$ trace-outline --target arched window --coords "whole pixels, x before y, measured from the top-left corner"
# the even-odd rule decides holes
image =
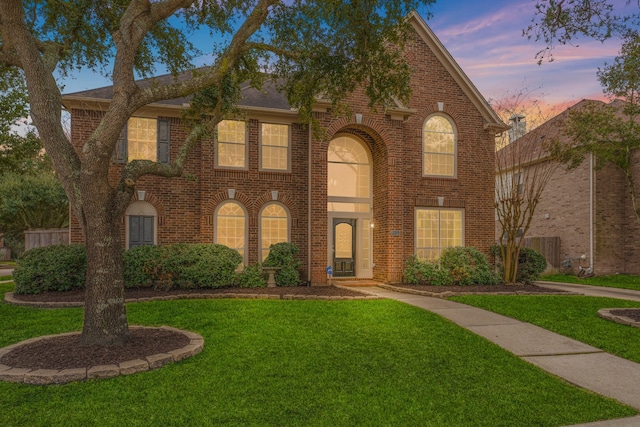
[[[285,208],[281,205],[277,203],[268,203],[262,210],[260,216],[260,233],[261,261],[264,261],[268,255],[270,245],[272,244],[289,241],[289,217]]]
[[[229,201],[224,203],[217,208],[215,215],[215,243],[224,245],[228,247],[237,250],[245,259],[246,249],[246,214],[244,208],[236,202]]]
[[[371,164],[368,151],[360,140],[349,136],[342,136],[330,141],[328,153],[328,188],[329,210],[359,212],[368,212],[371,202],[371,186],[372,182],[371,171]]]
[[[157,213],[155,208],[150,203],[143,201],[134,201],[127,209],[125,213],[126,243],[127,248],[146,245],[153,245],[157,243]]]
[[[456,135],[454,127],[452,123],[447,117],[440,115],[433,115],[425,122],[423,130],[423,175],[428,176],[438,176],[455,177],[457,172],[456,167]]]

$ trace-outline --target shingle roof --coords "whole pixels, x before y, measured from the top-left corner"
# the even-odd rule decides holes
[[[291,108],[287,100],[285,95],[278,91],[276,83],[272,80],[267,80],[259,90],[250,86],[249,83],[244,83],[241,87],[242,99],[238,102],[238,106],[265,108],[291,111]],[[63,98],[80,98],[101,101],[107,101],[112,99],[113,95],[113,86],[106,86],[104,87],[71,93],[63,95]],[[184,81],[191,77],[191,72],[186,72],[176,76],[169,74],[137,81],[136,83],[139,87],[144,88],[149,87],[152,83],[163,85]],[[155,104],[167,105],[182,106],[190,102],[190,97],[184,97],[168,100],[159,101]]]

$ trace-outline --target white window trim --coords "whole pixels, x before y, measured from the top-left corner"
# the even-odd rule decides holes
[[[287,216],[287,238],[286,242],[291,242],[291,214],[287,206],[279,202],[275,201],[270,201],[263,206],[260,210],[258,217],[258,258],[262,263],[262,250],[264,249],[262,243],[263,230],[262,225],[262,214],[265,208],[273,204],[278,205],[283,208]]]
[[[429,206],[423,206],[419,207],[414,207],[414,255],[417,254],[418,248],[418,226],[417,215],[418,211],[423,210],[436,210],[440,212],[445,211],[456,211],[461,212],[461,246],[464,247],[466,238],[465,217],[465,210],[462,208],[448,208]],[[438,250],[441,255],[442,249],[440,235],[440,216],[439,214],[438,223]]]
[[[271,122],[260,122],[259,131],[259,170],[267,172],[274,172],[291,173],[291,162],[292,152],[291,148],[292,142],[292,133],[291,124],[287,123]],[[280,125],[287,126],[288,137],[287,154],[287,169],[275,169],[263,168],[262,158],[263,154],[262,131],[262,124]]]
[[[343,134],[336,134],[329,143],[330,145],[333,140],[343,137],[348,137],[356,141],[362,145],[365,150],[368,159],[370,188],[369,191],[369,197],[365,198],[359,197],[329,196],[328,192],[328,185],[327,188],[327,201],[330,202],[353,203],[369,204],[373,208],[373,195],[374,191],[373,186],[374,175],[373,159],[371,151],[365,141],[354,135],[341,133]],[[326,163],[328,168],[329,163],[334,163],[343,164],[345,163],[327,161]],[[327,153],[328,153],[329,145],[327,148]],[[327,170],[327,179],[329,174]]]
[[[248,253],[248,224],[249,220],[247,210],[245,206],[241,203],[236,200],[232,199],[226,199],[217,206],[214,212],[214,244],[222,244],[218,242],[218,215],[220,208],[228,203],[233,203],[241,207],[243,211],[244,215],[244,233],[243,256],[243,260],[242,264],[247,265]]]
[[[422,175],[423,177],[451,179],[457,179],[458,175],[458,133],[456,123],[450,116],[440,113],[435,113],[428,116],[424,121],[422,125],[421,132],[422,137],[421,140],[421,152]],[[425,174],[424,153],[425,155],[425,125],[430,119],[437,116],[442,117],[448,120],[452,127],[454,136],[454,151],[453,155],[454,163],[454,171],[453,175]],[[436,154],[443,154],[441,153],[433,153]]]
[[[214,159],[215,167],[219,169],[236,170],[249,170],[249,164],[248,147],[249,143],[248,139],[249,135],[249,122],[240,120],[233,120],[229,119],[229,121],[236,121],[245,123],[244,148],[244,167],[228,166],[219,164],[219,144],[220,142],[218,136],[217,130],[216,128],[215,148]],[[240,145],[239,143],[228,142],[222,141],[222,143]]]

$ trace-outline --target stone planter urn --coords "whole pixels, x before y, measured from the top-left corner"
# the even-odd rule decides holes
[[[263,267],[263,271],[267,273],[268,273],[267,287],[276,287],[275,274],[276,272],[280,270],[280,267]]]

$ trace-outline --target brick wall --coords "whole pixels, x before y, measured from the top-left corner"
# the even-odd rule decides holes
[[[364,115],[360,124],[355,122],[355,117],[333,116],[330,111],[314,113],[327,132],[327,139],[313,139],[310,147],[308,126],[293,123],[291,130],[291,172],[263,172],[259,170],[259,121],[248,120],[248,170],[215,169],[212,144],[205,142],[191,153],[186,173],[198,179],[146,177],[140,180],[136,189],[145,191],[145,201],[152,203],[158,213],[158,243],[189,242],[213,242],[215,238],[213,221],[215,208],[229,199],[229,189],[235,189],[235,200],[243,205],[248,215],[248,263],[256,263],[259,258],[259,210],[272,199],[272,192],[277,191],[277,201],[286,206],[291,216],[291,241],[300,247],[303,264],[303,277],[318,285],[326,283],[327,249],[327,151],[329,142],[334,135],[345,133],[357,136],[368,146],[373,160],[373,194],[374,216],[373,247],[374,279],[395,282],[401,281],[404,260],[414,252],[414,212],[416,207],[438,206],[438,197],[444,197],[444,206],[464,210],[464,244],[486,251],[494,240],[493,207],[494,185],[494,139],[490,130],[485,130],[482,115],[423,40],[416,36],[407,48],[406,55],[413,69],[411,84],[413,95],[408,107],[417,110],[407,121],[394,120],[382,110],[370,111],[363,90],[357,90],[348,99],[352,112]],[[422,177],[422,128],[426,118],[437,112],[451,118],[457,133],[457,175],[454,179]],[[87,139],[101,117],[101,113],[72,110],[72,140],[79,144]],[[178,118],[171,120],[171,157],[175,158],[186,133]],[[71,239],[75,242],[83,240],[77,220],[71,219]],[[113,164],[111,172],[112,183],[116,184],[121,166]],[[391,230],[399,231],[399,236],[391,235]],[[441,112],[437,103],[444,103]],[[124,241],[124,218],[122,236]]]

